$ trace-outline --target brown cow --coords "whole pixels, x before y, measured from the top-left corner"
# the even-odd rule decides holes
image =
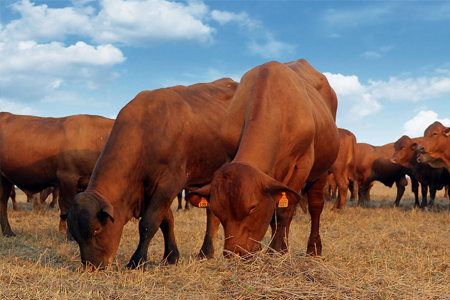
[[[177,211],[182,210],[182,201],[183,197],[182,192],[181,192],[177,194],[178,205],[177,210]],[[189,203],[186,199],[187,194],[188,196],[189,191],[188,189],[184,189],[185,197],[185,210],[190,210]]]
[[[330,169],[335,181],[338,188],[338,196],[333,207],[333,210],[340,210],[345,208],[347,195],[349,188],[353,196],[354,192],[355,170],[355,157],[354,153],[356,144],[356,138],[353,133],[349,131],[344,129],[338,128],[340,139],[340,148],[338,156],[336,160]]]
[[[222,144],[226,146],[228,155],[235,158],[217,171],[211,184],[189,194],[188,199],[193,205],[202,206],[210,202],[210,209],[223,225],[225,232],[224,254],[232,252],[242,255],[259,250],[261,241],[270,223],[272,230],[271,250],[286,252],[290,224],[298,203],[302,204],[302,208],[306,211],[306,204],[301,202],[299,193],[307,182],[308,199],[311,218],[311,231],[307,247],[307,253],[321,255],[322,246],[319,232],[320,216],[324,203],[323,190],[328,170],[336,159],[339,149],[339,136],[335,123],[336,96],[323,75],[315,70],[305,59],[283,65],[277,62],[270,62],[257,67],[247,72],[242,78],[232,102],[229,107],[221,132]],[[324,99],[317,89],[319,85],[323,91],[328,91],[328,98]],[[315,84],[310,84],[309,80],[316,80]]]
[[[445,127],[439,122],[435,122],[426,129],[424,133],[424,137],[420,146],[420,152],[428,155],[436,159],[439,159],[443,161],[447,170],[450,170],[450,127]],[[418,158],[423,162],[424,158],[420,157]]]
[[[39,199],[40,197],[40,204],[46,203],[45,202],[47,198],[48,198],[51,193],[52,196],[52,200],[49,205],[49,208],[54,208],[54,207],[58,200],[59,196],[59,192],[58,188],[54,187],[49,187],[40,192]]]
[[[359,188],[358,195],[359,193],[358,206],[365,206],[369,198],[369,193],[371,185],[373,181],[380,181],[385,185],[391,187],[395,182],[397,187],[397,196],[394,205],[398,206],[400,200],[403,195],[407,181],[405,175],[407,170],[403,166],[391,163],[390,159],[394,152],[394,144],[392,143],[381,146],[374,146],[364,143],[356,143],[355,154],[356,177]]]
[[[423,207],[427,206],[427,189],[430,188],[430,200],[429,207],[433,206],[437,190],[444,188],[445,184],[450,181],[450,175],[446,169],[442,168],[434,168],[427,164],[419,162],[417,158],[419,154],[418,145],[422,142],[423,138],[416,138],[412,139],[407,136],[402,136],[394,145],[395,151],[391,158],[391,162],[404,166],[408,175],[416,180],[412,180],[412,188],[415,195],[415,206]],[[417,181],[421,183],[422,203],[419,203],[418,194],[418,184],[413,183]]]
[[[24,116],[1,112],[0,117],[0,153],[1,157],[0,218],[2,231],[5,236],[15,236],[8,221],[6,208],[7,202],[12,186],[16,185],[28,195],[39,192],[50,186],[58,186],[60,191],[60,209],[63,214],[70,206],[76,193],[86,188],[91,173],[111,130],[114,120],[98,116],[80,115],[58,118],[45,118],[30,116]],[[61,219],[60,230],[66,230],[66,224]]]
[[[72,207],[63,218],[67,218],[68,227],[80,247],[82,263],[105,267],[110,263],[118,248],[123,227],[132,217],[141,218],[139,224],[140,242],[127,267],[135,268],[146,260],[149,243],[159,228],[163,231],[165,243],[164,259],[171,263],[175,263],[179,256],[173,230],[173,216],[170,206],[177,194],[187,186],[201,186],[211,181],[213,173],[226,161],[226,154],[219,138],[219,132],[227,108],[237,87],[237,83],[227,77],[210,83],[204,83],[187,86],[178,86],[141,92],[120,111],[110,136],[93,172],[86,192],[78,194]]]

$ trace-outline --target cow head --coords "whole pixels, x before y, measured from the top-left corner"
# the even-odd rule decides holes
[[[211,185],[190,193],[187,200],[192,204],[201,207],[209,203],[210,209],[219,219],[224,227],[225,235],[224,253],[226,257],[229,252],[244,255],[255,252],[261,249],[261,242],[273,218],[277,218],[276,222],[279,226],[281,231],[288,228],[294,214],[296,206],[301,199],[299,194],[282,183],[272,178],[261,171],[248,165],[236,163],[230,163],[223,166],[216,172]],[[275,245],[274,250],[281,251],[285,250],[284,236],[275,235],[276,239],[280,239],[284,241],[272,241],[271,245]]]
[[[407,167],[410,162],[416,154],[416,151],[418,147],[418,144],[413,141],[412,139],[405,135],[395,142],[394,147],[395,151],[393,155],[390,159],[392,163],[401,165],[402,166]]]
[[[110,264],[118,248],[123,227],[115,221],[115,215],[113,206],[107,201],[101,200],[94,194],[85,192],[77,195],[71,208],[64,214],[60,217],[67,221],[68,229],[80,247],[81,261],[87,267],[92,266],[96,268],[103,268]]]
[[[444,126],[439,122],[435,122],[426,129],[424,133],[424,137],[420,149],[421,154],[426,154],[432,157],[440,159],[445,163],[447,168],[450,168],[450,128]]]

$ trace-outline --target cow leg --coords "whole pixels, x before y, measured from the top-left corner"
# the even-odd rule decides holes
[[[354,201],[356,198],[356,186],[354,181],[350,181],[349,179],[348,189],[350,190],[350,201]]]
[[[156,190],[150,199],[143,199],[150,204],[146,209],[139,223],[139,233],[140,237],[138,246],[126,267],[129,268],[135,268],[147,260],[147,254],[149,245],[151,240],[154,236],[161,225],[167,213],[167,211],[170,207],[172,201],[167,199],[173,199],[176,197],[176,193],[171,194],[161,190]],[[172,226],[163,225],[166,231],[174,230]],[[177,245],[173,240],[171,247],[173,250],[173,244]],[[169,197],[163,196],[165,195],[169,195]],[[166,222],[171,221],[166,219]],[[178,192],[181,189],[177,189]],[[172,256],[171,260],[173,260]]]
[[[320,222],[320,216],[322,212],[324,204],[324,200],[322,191],[326,180],[326,176],[322,176],[311,187],[308,192],[309,211],[311,218],[311,230],[307,246],[307,254],[315,256],[322,256],[322,245],[320,236],[319,232]]]
[[[394,207],[398,207],[401,199],[404,193],[405,189],[405,187],[407,184],[406,177],[405,179],[404,177],[397,181],[396,180],[397,191],[397,195],[396,199],[394,203]]]
[[[19,210],[18,207],[16,200],[16,194],[14,186],[13,185],[11,191],[10,195],[11,201],[12,199],[13,207],[14,211],[18,211]]]
[[[178,193],[177,196],[178,204],[177,211],[178,211],[182,209],[182,193]]]
[[[449,187],[447,184],[444,188],[444,197],[442,198],[446,199],[450,198],[449,197],[448,193]]]
[[[49,206],[49,208],[53,209],[55,206],[58,200],[59,196],[59,190],[55,188],[54,188],[52,192],[52,201]]]
[[[77,183],[73,184],[70,183],[65,181],[61,181],[60,190],[59,204],[60,210],[61,215],[67,212],[72,205],[75,195],[76,197],[77,189]],[[72,241],[74,240],[67,227],[67,226],[66,222],[62,219],[60,217],[59,230],[60,232],[65,231],[68,240]]]
[[[369,197],[369,191],[371,186],[371,182],[365,181],[364,181],[360,187],[358,193],[359,194],[358,205],[360,207],[365,207]]]
[[[214,257],[214,241],[216,237],[218,229],[219,229],[220,221],[211,211],[210,208],[206,209],[207,219],[207,226],[203,244],[197,257],[200,258],[205,258],[210,259]]]
[[[429,208],[432,208],[434,206],[434,202],[436,195],[437,190],[436,189],[434,185],[430,185],[430,201],[428,205]]]
[[[169,207],[166,212],[165,216],[161,223],[160,228],[163,234],[164,238],[165,248],[163,260],[167,261],[170,264],[174,264],[178,261],[179,257],[179,253],[176,242],[174,232],[174,220],[172,211]]]
[[[418,192],[419,187],[419,183],[418,181],[411,178],[411,189],[414,195],[415,199],[415,207],[419,207],[420,206]],[[423,184],[422,186],[422,195],[423,193]],[[423,202],[423,196],[422,198],[422,204]]]
[[[421,185],[422,198],[422,202],[421,207],[423,208],[427,206],[427,199],[428,185],[424,184]],[[432,190],[432,186],[430,186],[430,196],[431,198]],[[434,199],[434,197],[432,201],[430,198],[430,203],[435,200]],[[434,193],[436,193],[435,191]]]
[[[7,213],[7,203],[10,196],[11,191],[13,187],[12,183],[8,181],[5,177],[1,176],[0,177],[0,222],[3,235],[7,237],[16,236],[12,231],[8,220]]]
[[[185,190],[185,210],[190,210],[190,205],[189,201],[186,200],[186,198],[189,192],[188,190]]]
[[[348,186],[349,182],[347,177],[345,173],[345,176],[339,176],[335,177],[337,183],[338,189],[338,197],[334,205],[333,210],[341,210],[345,209],[346,204],[346,200],[348,192]]]

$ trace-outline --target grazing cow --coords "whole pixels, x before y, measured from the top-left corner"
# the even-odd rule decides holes
[[[429,207],[433,206],[436,193],[436,191],[442,189],[449,180],[450,176],[447,170],[443,168],[434,168],[427,164],[419,162],[417,158],[419,154],[418,145],[422,142],[423,138],[416,138],[412,139],[407,136],[402,136],[394,145],[395,151],[391,158],[391,162],[404,166],[408,175],[409,175],[415,179],[412,183],[416,180],[421,183],[422,203],[419,203],[418,194],[418,184],[413,184],[412,188],[415,195],[415,206],[423,207],[427,206],[427,189],[430,188],[430,200]]]
[[[424,137],[420,146],[420,152],[427,155],[440,160],[444,163],[447,170],[450,170],[450,127],[445,127],[439,122],[435,122],[426,129],[424,133]],[[419,159],[421,162],[425,162],[426,157],[419,156]]]
[[[98,116],[80,115],[58,118],[45,118],[30,116],[24,116],[1,112],[0,117],[0,163],[1,167],[0,208],[0,219],[2,231],[5,236],[15,236],[8,221],[6,206],[11,189],[15,184],[28,195],[39,192],[50,186],[58,186],[60,191],[60,209],[63,214],[70,206],[76,193],[86,188],[91,173],[111,130],[114,120]],[[66,230],[66,224],[61,219],[60,230]]]
[[[338,128],[340,139],[340,147],[338,156],[336,160],[330,169],[335,181],[338,188],[338,196],[333,207],[333,210],[340,210],[345,208],[346,203],[346,199],[349,188],[353,196],[354,193],[355,169],[355,158],[354,151],[356,144],[356,138],[353,133],[349,131],[344,129]]]
[[[313,255],[321,255],[322,246],[319,232],[320,216],[324,203],[323,191],[328,170],[336,159],[339,149],[339,137],[334,118],[337,99],[325,76],[318,72],[304,59],[282,65],[277,62],[270,62],[257,67],[247,72],[242,78],[232,102],[229,107],[221,131],[221,139],[233,161],[222,166],[215,174],[211,184],[189,194],[187,199],[195,206],[207,206],[209,201],[211,211],[222,223],[225,233],[224,254],[232,252],[242,255],[260,250],[260,243],[270,224],[272,231],[271,249],[281,252],[287,251],[287,240],[291,220],[299,202],[306,213],[306,203],[302,202],[298,192],[308,183],[304,191],[308,194],[309,210],[311,217],[311,231],[306,252]],[[328,98],[321,97],[328,94]]]
[[[104,267],[110,263],[118,248],[123,227],[132,217],[141,218],[139,225],[140,242],[127,267],[134,268],[146,261],[149,242],[160,227],[163,233],[165,242],[164,258],[169,263],[175,263],[179,256],[173,229],[173,216],[170,206],[177,194],[187,186],[201,186],[211,181],[213,173],[226,161],[226,154],[219,138],[220,127],[223,121],[225,113],[237,87],[237,83],[227,77],[210,83],[204,83],[187,86],[178,86],[141,92],[120,111],[109,138],[93,172],[89,185],[85,192],[78,194],[71,209],[62,217],[67,219],[68,228],[79,245],[82,263]]]
[[[381,146],[374,146],[364,143],[357,143],[355,150],[355,159],[356,177],[359,188],[358,195],[359,193],[358,206],[364,207],[369,199],[369,193],[371,185],[373,181],[380,181],[385,185],[391,187],[395,182],[397,187],[397,196],[394,205],[398,206],[400,200],[403,195],[407,181],[405,176],[406,172],[405,167],[397,164],[393,164],[390,160],[394,152],[394,144],[392,143]]]

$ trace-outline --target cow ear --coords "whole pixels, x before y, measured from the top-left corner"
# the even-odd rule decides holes
[[[444,131],[444,135],[447,137],[449,137],[450,135],[450,127],[446,128]]]
[[[100,221],[107,221],[105,220],[109,217],[112,222],[114,223],[114,208],[109,204],[106,205],[106,206],[97,213],[97,217],[98,217]]]
[[[194,206],[202,208],[206,208],[210,206],[209,197],[210,199],[210,194],[211,184],[209,184],[197,190],[192,191],[186,196],[186,200]]]
[[[68,217],[70,209],[69,211],[68,209],[65,213],[60,215],[60,218],[64,221],[66,221]]]
[[[274,180],[269,183],[265,192],[269,193],[276,204],[277,207],[283,208],[288,206],[289,202],[293,202],[295,205],[300,204],[302,209],[306,214],[307,210],[305,201],[302,201],[301,195],[297,192],[291,189],[279,181]]]
[[[418,144],[417,143],[413,143],[411,146],[411,150],[414,151],[418,148]]]

